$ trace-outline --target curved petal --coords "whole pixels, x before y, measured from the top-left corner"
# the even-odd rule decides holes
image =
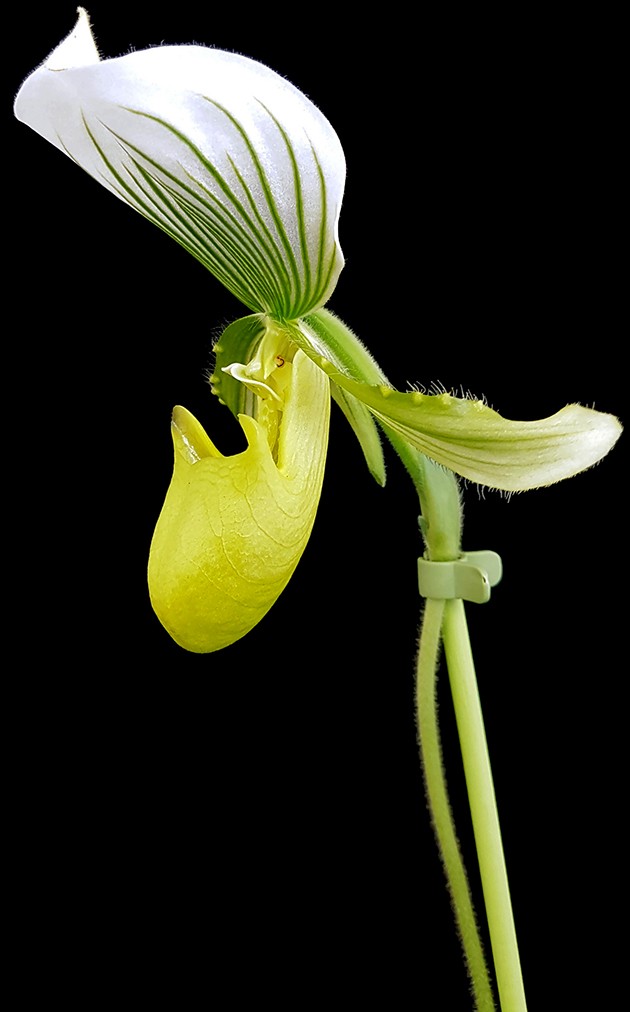
[[[183,408],[176,408],[172,425],[175,448],[174,473],[153,539],[149,564],[149,586],[153,607],[164,626],[179,645],[194,652],[210,652],[224,647],[243,636],[264,616],[288,582],[304,550],[312,528],[321,491],[327,446],[330,402],[328,378],[302,352],[296,352],[279,435],[278,462],[274,462],[263,426],[246,414],[239,417],[249,445],[244,452],[228,458],[219,453],[195,418]]]
[[[517,421],[504,418],[482,401],[457,398],[448,393],[429,395],[418,392],[402,393],[384,385],[374,386],[358,382],[338,372],[332,363],[321,358],[320,365],[335,382],[367,405],[379,421],[393,430],[431,459],[469,480],[505,491],[521,491],[551,484],[579,473],[601,460],[614,445],[622,431],[619,421],[614,416],[577,405],[568,405],[549,418],[529,421]]]
[[[345,160],[339,140],[323,114],[289,82],[257,62],[235,54],[196,46],[159,47],[100,62],[85,11],[81,10],[75,30],[22,85],[15,102],[15,115],[67,154],[106,187],[151,220],[186,248],[250,309],[293,320],[328,301],[344,263],[336,232],[345,178]]]
[[[386,431],[393,432],[427,457],[469,480],[505,491],[521,491],[551,484],[579,473],[601,460],[614,445],[622,431],[620,423],[614,416],[571,404],[548,418],[530,421],[517,421],[504,418],[482,401],[458,398],[448,393],[430,395],[415,391],[403,393],[392,388],[377,364],[346,325],[326,309],[321,310],[291,327],[291,335],[296,344],[330,376],[333,391],[337,386],[367,406]]]
[[[387,383],[386,377],[369,351],[347,325],[327,309],[322,308],[291,326],[291,338],[310,357],[318,364],[322,358],[333,363],[340,371],[356,380],[369,383]],[[350,391],[342,389],[333,379],[331,383],[331,395],[348,420],[361,446],[369,471],[380,485],[384,486],[386,478],[384,458],[378,428],[368,409]]]

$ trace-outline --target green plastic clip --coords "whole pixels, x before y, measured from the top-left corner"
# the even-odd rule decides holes
[[[460,599],[476,603],[484,603],[489,600],[492,587],[500,581],[502,576],[502,561],[497,553],[490,551],[477,551],[463,554],[459,559],[446,562],[429,561],[421,557],[418,561],[418,578],[420,594],[426,598],[439,599]]]

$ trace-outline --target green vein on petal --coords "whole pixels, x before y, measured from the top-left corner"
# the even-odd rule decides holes
[[[161,46],[101,61],[85,13],[80,13],[75,29],[24,82],[14,102],[15,115],[66,154],[112,192],[161,228],[204,264],[247,306],[280,319],[296,319],[318,308],[329,298],[344,263],[338,241],[337,227],[345,177],[345,161],[339,140],[328,121],[304,95],[269,68],[236,54],[197,46]]]
[[[204,96],[206,100],[227,117],[244,141],[257,173],[271,217],[284,250],[286,258],[284,262],[288,264],[297,296],[300,291],[300,275],[291,244],[287,235],[282,218],[278,210],[267,176],[253,144],[247,133],[241,124],[230,112],[217,102]],[[300,315],[298,309],[293,307],[293,299],[281,309],[280,315],[290,317]],[[256,205],[240,173],[239,178],[251,202]],[[272,121],[278,126],[277,121],[271,116]],[[259,103],[264,110],[270,115],[263,105]]]
[[[206,247],[202,245],[202,252],[192,246],[173,226],[160,215],[156,213],[146,201],[150,199],[148,194],[142,188],[128,166],[123,166],[140,191],[146,199],[142,198],[123,178],[108,158],[91,131],[88,124],[84,121],[86,132],[111,176],[121,189],[116,191],[125,201],[133,206],[160,228],[168,234],[207,267],[240,299],[247,305],[253,300],[252,308],[261,310],[263,307],[256,302],[252,293],[238,284],[232,274],[230,281],[228,274],[218,268],[216,256],[204,256],[203,251]],[[151,203],[155,206],[155,202],[151,198]]]
[[[325,176],[314,148],[311,148],[320,182],[322,209],[321,213],[317,273],[318,282],[313,301],[314,305],[320,302],[329,284],[334,269],[337,253],[335,245],[330,258],[327,271],[324,278],[324,259],[327,255],[326,246],[327,198],[327,193]]]
[[[300,173],[295,152],[287,134],[275,116],[260,101],[260,104],[275,125],[283,140],[291,163],[294,185],[296,208],[296,214],[298,225],[300,248],[304,273],[304,280],[302,300],[310,301],[311,289],[311,271],[310,258],[306,236],[303,196],[302,191]],[[282,229],[282,239],[288,256],[298,269],[291,245],[281,220],[278,215],[278,223]],[[296,316],[300,316],[302,312],[296,312]]]
[[[579,473],[596,463],[609,452],[621,433],[621,425],[614,416],[576,405],[568,405],[549,418],[531,421],[507,420],[481,401],[461,399],[448,394],[429,395],[416,392],[402,393],[385,386],[372,386],[353,380],[337,371],[331,362],[325,369],[332,381],[353,394],[371,409],[377,419],[390,427],[421,452],[465,478],[487,486],[509,491],[520,491],[550,484]]]
[[[273,266],[271,273],[277,278],[277,269],[286,274],[286,267],[272,235],[258,213],[257,217],[262,233],[223,176],[195,145],[178,130],[157,116],[128,108],[126,111],[155,123],[177,138],[195,157],[203,168],[208,172],[236,212],[238,217],[230,213],[214,194],[205,187],[202,180],[186,175],[238,225],[243,242],[247,242],[253,256],[260,259],[261,251],[269,258]],[[129,141],[110,130],[117,140],[165,174],[173,182],[184,189],[181,179],[153,160]],[[284,315],[289,307],[290,296],[288,289],[283,292],[283,301],[281,305],[261,306],[251,306],[251,308],[262,309]],[[239,174],[239,180],[246,190],[250,203],[255,203]],[[189,194],[198,199],[200,195],[192,189],[188,189]],[[240,222],[245,222],[246,230]]]
[[[238,238],[230,234],[229,227],[219,216],[215,222],[207,217],[215,212],[208,208],[206,214],[174,189],[165,185],[161,180],[134,162],[142,176],[163,206],[157,213],[169,218],[171,227],[164,229],[208,268],[226,287],[240,298],[245,304],[262,311],[265,304],[273,303],[277,298],[277,293],[274,289],[274,276],[267,270],[264,261],[259,262],[260,274],[254,271],[249,260],[243,253],[243,244],[238,242]],[[154,219],[163,229],[165,225],[158,219]],[[241,284],[241,279],[248,282],[244,288]],[[233,264],[237,264],[237,273],[232,268]],[[181,235],[177,231],[177,226],[181,227]],[[172,203],[167,200],[166,194],[170,196]],[[136,183],[140,189],[140,182],[135,179]],[[191,239],[184,238],[187,234]]]

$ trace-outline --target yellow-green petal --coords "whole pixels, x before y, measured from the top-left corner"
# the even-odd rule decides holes
[[[481,401],[458,398],[449,394],[429,395],[418,392],[402,393],[384,385],[377,386],[358,382],[338,372],[333,364],[321,361],[331,379],[368,406],[377,419],[431,459],[469,480],[505,491],[521,491],[551,484],[579,473],[601,460],[610,450],[621,434],[621,424],[614,416],[577,405],[568,405],[548,418],[526,421],[507,420]]]
[[[264,426],[247,415],[238,416],[248,442],[247,450],[233,456],[222,456],[196,419],[183,408],[176,408],[173,417],[174,473],[154,535],[149,562],[149,588],[155,613],[175,641],[187,650],[201,653],[214,651],[237,641],[257,624],[282,592],[302,555],[312,529],[322,487],[329,428],[330,398],[328,378],[300,351],[295,356],[279,433],[277,463],[272,456]]]

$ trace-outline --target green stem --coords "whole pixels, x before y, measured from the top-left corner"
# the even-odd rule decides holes
[[[425,607],[417,664],[417,717],[419,742],[424,774],[426,791],[439,850],[442,857],[456,920],[478,1012],[494,1012],[495,1007],[489,977],[474,913],[466,872],[459,849],[448,796],[442,758],[437,713],[437,667],[442,623],[446,601],[427,599]]]
[[[442,626],[466,776],[503,1012],[525,1012],[525,1003],[491,773],[462,601],[427,600],[418,656],[417,696],[419,738],[428,798],[453,900],[454,909],[479,1012],[494,1010],[491,986],[477,928],[464,866],[459,851],[445,783],[437,719],[436,672]],[[419,496],[422,511],[421,526],[427,559],[437,563],[460,558],[462,514],[457,481],[454,475],[422,455],[384,421],[380,424],[408,471]],[[323,308],[308,316],[293,334],[296,343],[310,354],[322,354],[348,375],[368,384],[388,383],[382,371],[367,350],[343,322]]]
[[[496,976],[502,1012],[527,1012],[508,882],[487,744],[463,602],[459,600],[444,601],[443,638],[460,741],[478,857]]]
[[[385,424],[381,423],[383,430],[411,477],[420,501],[421,513],[421,526],[427,557],[434,561],[446,561],[458,558],[461,552],[462,512],[458,483],[454,474],[429,459],[407,443],[400,435]]]

